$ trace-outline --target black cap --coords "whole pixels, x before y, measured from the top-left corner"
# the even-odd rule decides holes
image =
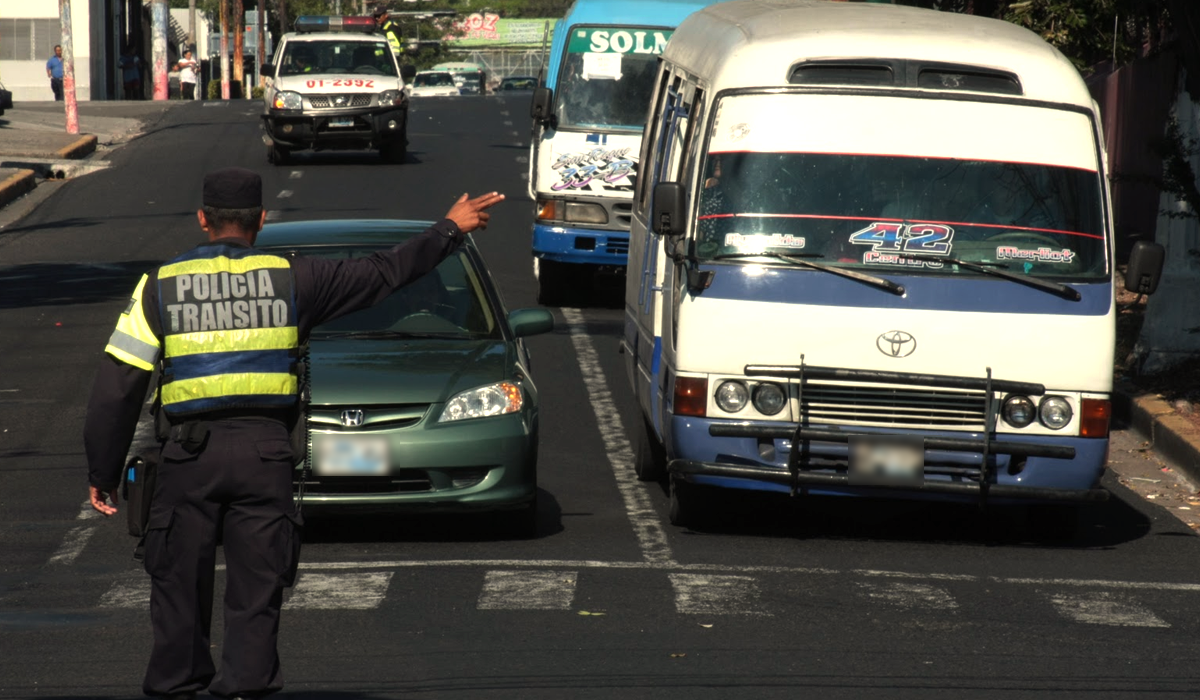
[[[375,8],[372,16],[375,18],[379,18],[389,13],[388,9],[384,6],[380,5]]]
[[[262,179],[257,173],[243,168],[231,167],[210,172],[205,175],[203,185],[203,205],[223,209],[239,209],[262,208]]]

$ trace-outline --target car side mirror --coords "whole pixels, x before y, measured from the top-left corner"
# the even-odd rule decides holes
[[[259,73],[261,76],[268,77],[273,77],[275,73],[275,65],[268,63],[264,63],[260,68]]]
[[[685,194],[683,186],[679,183],[673,182],[663,182],[656,185],[653,194],[653,214],[652,224],[654,232],[661,235],[676,236],[684,234],[686,230],[684,219],[685,201]]]
[[[1143,241],[1136,241],[1130,251],[1125,278],[1125,290],[1139,294],[1151,294],[1155,292],[1161,278],[1165,257],[1165,249],[1162,245],[1155,242]]]
[[[417,71],[415,66],[408,64],[400,66],[400,73],[402,78],[406,83],[409,82],[415,78]]]
[[[509,326],[514,335],[518,338],[547,333],[554,329],[554,318],[551,312],[543,308],[525,308],[511,311],[507,317]]]
[[[530,110],[530,115],[536,122],[543,123],[549,121],[552,113],[553,97],[553,90],[546,87],[539,87],[535,89],[532,99]]]

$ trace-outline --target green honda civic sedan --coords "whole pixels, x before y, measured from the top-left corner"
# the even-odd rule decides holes
[[[545,309],[533,308],[507,312],[471,238],[430,273],[393,294],[379,305],[344,316],[312,330],[307,360],[310,390],[307,461],[297,466],[297,485],[303,480],[305,510],[359,510],[504,511],[516,533],[532,537],[536,528],[538,398],[523,337],[551,331],[554,317]],[[358,258],[395,245],[429,227],[429,222],[385,220],[326,220],[266,225],[258,237],[255,247],[273,253],[337,258]]]

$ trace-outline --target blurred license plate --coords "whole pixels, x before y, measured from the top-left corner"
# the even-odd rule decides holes
[[[345,118],[333,118],[329,120],[328,125],[331,127],[352,127],[354,123],[353,117],[347,117]]]
[[[923,481],[924,440],[919,437],[895,436],[878,437],[872,436],[856,436],[849,439],[849,482],[856,484],[883,483],[911,483],[918,484]]]
[[[363,436],[337,436],[327,435],[316,441],[314,472],[319,475],[334,476],[364,476],[387,475],[389,466],[388,447],[386,438]]]

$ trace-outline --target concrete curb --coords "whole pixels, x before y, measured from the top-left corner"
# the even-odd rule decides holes
[[[60,149],[55,153],[59,158],[66,159],[79,159],[91,154],[95,151],[98,141],[96,135],[85,134],[69,146]]]
[[[22,169],[0,182],[0,208],[3,206],[34,189],[36,184],[34,170]]]
[[[1120,384],[1114,388],[1113,400],[1115,417],[1147,437],[1153,448],[1175,464],[1194,482],[1200,482],[1200,430],[1185,418],[1179,415],[1170,404],[1153,394],[1140,393],[1129,384]]]

